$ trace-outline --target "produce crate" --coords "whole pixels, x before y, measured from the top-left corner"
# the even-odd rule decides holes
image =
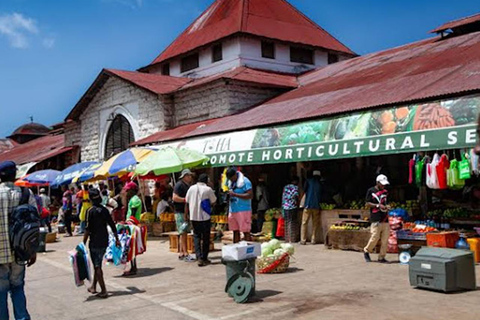
[[[53,233],[48,233],[46,236],[45,242],[48,243],[52,243],[56,242],[57,234],[56,232],[51,232]]]
[[[152,225],[152,232],[153,236],[158,237],[162,236],[163,233],[175,231],[176,230],[176,226],[175,222],[165,222],[161,221],[163,222],[154,222]]]
[[[459,239],[459,233],[454,231],[450,232],[446,232],[432,233],[427,234],[427,246],[431,247],[435,247],[454,248],[456,243]]]
[[[398,230],[397,233],[397,239],[406,240],[414,240],[425,241],[427,238],[427,233],[415,233],[410,230]]]

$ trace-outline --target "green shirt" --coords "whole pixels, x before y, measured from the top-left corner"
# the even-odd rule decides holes
[[[127,216],[127,220],[132,216],[133,216],[139,221],[140,221],[142,212],[142,202],[140,198],[136,195],[130,199],[128,206]]]

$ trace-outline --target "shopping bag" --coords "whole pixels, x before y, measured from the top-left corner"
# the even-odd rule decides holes
[[[276,237],[284,237],[285,235],[285,222],[284,218],[279,218],[278,220],[276,233]]]
[[[437,166],[439,162],[440,158],[438,154],[436,152],[431,163],[427,164],[427,168],[426,181],[427,186],[432,189],[439,189],[439,185],[437,173]]]
[[[459,168],[459,161],[455,159],[453,159],[450,163],[450,167],[448,171],[447,172],[448,181],[447,181],[449,188],[456,190],[461,189],[463,188],[465,184],[464,180],[460,179],[458,166]]]
[[[459,175],[460,179],[466,180],[471,178],[471,169],[469,160],[467,159],[465,154],[462,154],[462,159],[459,164]]]
[[[423,181],[422,180],[423,176],[423,172],[425,163],[425,158],[421,159],[423,160],[417,161],[417,163],[415,165],[415,181],[417,186],[420,187],[423,185]]]

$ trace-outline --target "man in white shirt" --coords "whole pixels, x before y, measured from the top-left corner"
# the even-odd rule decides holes
[[[211,263],[208,259],[210,241],[211,217],[213,206],[217,199],[214,192],[207,184],[209,182],[209,178],[207,174],[201,174],[196,185],[190,187],[185,198],[185,212],[188,219],[192,221],[194,232],[194,243],[196,256],[198,265],[201,267],[205,266]]]

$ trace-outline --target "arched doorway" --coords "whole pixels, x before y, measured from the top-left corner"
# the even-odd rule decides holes
[[[132,127],[126,118],[122,115],[116,115],[110,126],[107,134],[105,148],[105,152],[104,156],[106,160],[107,159],[129,148],[130,144],[135,140],[133,131]]]

